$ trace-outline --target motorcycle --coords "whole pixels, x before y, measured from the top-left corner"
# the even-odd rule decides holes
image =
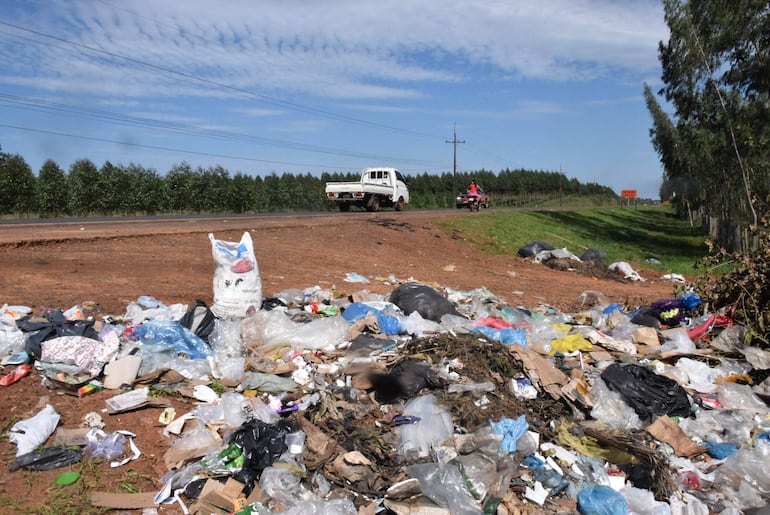
[[[467,206],[470,212],[471,211],[479,211],[481,205],[480,201],[480,197],[477,195],[468,195],[467,200]]]

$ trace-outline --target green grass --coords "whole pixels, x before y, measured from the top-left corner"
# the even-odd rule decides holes
[[[585,249],[592,248],[608,253],[607,264],[618,261],[624,261],[668,273],[697,275],[694,265],[707,253],[706,238],[697,227],[690,227],[688,223],[675,217],[671,209],[664,206],[640,207],[524,211],[504,210],[495,210],[479,213],[466,213],[443,221],[439,224],[447,231],[459,230],[467,240],[475,244],[485,252],[496,255],[516,255],[519,248],[535,240],[546,242],[557,248],[566,248],[578,257]],[[661,264],[653,264],[646,262],[650,257],[659,260]]]

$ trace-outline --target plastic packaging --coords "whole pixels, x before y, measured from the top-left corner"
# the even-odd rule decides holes
[[[106,460],[114,460],[122,456],[128,439],[125,434],[118,432],[107,433],[98,428],[91,428],[87,435],[88,442],[84,449],[84,453],[91,459],[100,458]]]
[[[762,440],[757,440],[753,447],[742,448],[725,460],[716,473],[715,486],[729,498],[733,499],[741,510],[765,506],[767,498],[770,494],[770,477],[767,473],[767,464],[770,460],[770,443]]]
[[[241,318],[252,315],[260,309],[263,300],[261,279],[250,233],[245,230],[239,242],[232,242],[215,239],[213,234],[209,233],[213,258],[216,265],[213,281],[213,293],[214,301],[211,309],[218,318]]]
[[[242,357],[245,353],[245,349],[241,337],[241,325],[242,323],[240,319],[215,319],[211,333],[208,340],[214,353],[219,357]]]
[[[454,515],[477,515],[482,512],[480,506],[468,489],[464,478],[457,466],[453,464],[440,465],[433,463],[420,463],[408,466],[406,470],[409,476],[418,479],[422,493],[442,508],[448,510]]]
[[[441,331],[441,325],[433,321],[425,319],[416,311],[407,316],[402,316],[398,317],[398,321],[401,331],[419,338],[426,334],[437,333]]]

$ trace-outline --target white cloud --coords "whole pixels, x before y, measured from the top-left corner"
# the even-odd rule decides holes
[[[3,80],[30,83],[12,75],[31,77],[35,68],[46,78],[34,77],[42,87],[94,93],[101,92],[131,96],[184,95],[223,95],[223,90],[171,72],[175,71],[241,89],[277,95],[287,90],[328,97],[359,99],[418,98],[424,95],[420,83],[448,83],[473,79],[475,67],[522,79],[575,80],[605,78],[618,73],[647,74],[658,65],[655,50],[658,41],[667,35],[660,4],[654,1],[564,0],[537,2],[518,0],[424,0],[419,2],[359,0],[258,2],[251,0],[231,1],[223,5],[204,0],[169,2],[143,0],[72,2],[45,0],[40,9],[19,18],[18,25],[106,52],[100,54],[13,29],[6,31],[37,40],[40,44],[25,43]],[[2,48],[20,41],[4,34]],[[154,65],[149,69],[140,65],[141,61]],[[108,54],[129,57],[129,62]],[[36,56],[44,60],[35,67]]]

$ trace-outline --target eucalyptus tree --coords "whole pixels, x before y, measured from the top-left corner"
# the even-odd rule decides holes
[[[0,158],[0,215],[7,214],[28,214],[34,211],[36,203],[35,194],[35,187],[36,179],[32,170],[21,155],[13,155],[3,154]]]
[[[68,204],[68,208],[71,213],[75,215],[84,216],[92,213],[98,208],[101,191],[99,171],[93,162],[87,159],[80,159],[71,164],[67,178]]]
[[[653,120],[653,143],[661,158],[667,190],[685,194],[710,215],[757,224],[757,198],[765,200],[770,191],[770,157],[767,152],[770,141],[770,79],[767,71],[770,64],[770,8],[766,1],[748,0],[702,0],[698,2],[679,0],[664,0],[665,19],[670,29],[670,38],[658,46],[664,86],[660,92],[673,107],[673,119],[667,122],[647,88],[645,95]]]
[[[37,209],[40,216],[45,217],[59,217],[67,212],[67,178],[65,173],[55,161],[48,159],[42,166],[38,175],[36,195],[37,199]]]

